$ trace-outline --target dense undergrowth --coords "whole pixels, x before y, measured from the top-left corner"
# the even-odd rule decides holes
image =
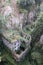
[[[26,57],[24,58],[24,60],[21,61],[21,62],[16,62],[16,60],[13,57],[10,51],[3,43],[2,39],[0,38],[0,63],[1,65],[43,65],[43,44],[40,43],[39,40],[40,40],[40,36],[43,34],[43,12],[42,13],[39,13],[39,17],[37,19],[35,24],[35,27],[33,27],[34,29],[31,33],[29,31],[26,30],[26,27],[24,31],[26,32],[27,34],[31,34],[32,37],[31,44],[30,44],[31,48],[29,50],[28,54],[26,55]],[[39,3],[37,2],[38,0],[35,0],[36,1],[36,4],[40,6],[40,2]],[[29,8],[31,8],[29,3]],[[28,4],[28,0],[27,0],[27,4]],[[28,7],[25,5],[27,7],[24,10],[27,8],[28,9]],[[2,37],[0,33],[0,37]],[[23,3],[19,5],[22,5]],[[27,28],[29,28],[29,26]],[[10,0],[9,0],[10,1]],[[25,3],[24,3],[25,4]],[[24,5],[23,5],[24,6]],[[24,7],[23,7],[24,8]],[[21,32],[21,31],[20,31]],[[23,39],[22,40],[23,40]]]

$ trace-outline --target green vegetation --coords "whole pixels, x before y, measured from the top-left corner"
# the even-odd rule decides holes
[[[35,28],[31,34],[32,36],[32,43],[31,44],[35,43],[34,44],[36,43],[34,42],[37,42],[40,38],[40,37],[43,33],[43,13],[42,11],[37,19],[35,24],[36,24]],[[34,45],[33,44],[33,46],[34,46]]]
[[[20,46],[25,48],[24,42],[23,41],[25,41],[25,42],[29,40],[27,39],[26,40],[22,35],[22,34],[24,31],[27,35],[27,38],[28,38],[28,36],[30,33],[32,38],[30,45],[31,48],[27,51],[29,51],[25,58],[23,58],[25,59],[19,62],[16,62],[16,61],[12,55],[10,50],[3,44],[2,37],[2,33],[0,35],[1,39],[0,37],[0,61],[1,65],[43,65],[43,44],[42,44],[39,42],[41,34],[42,36],[43,34],[43,12],[39,12],[41,13],[37,12],[40,14],[37,16],[37,20],[36,18],[34,25],[26,25],[23,29],[23,30],[14,31],[11,29],[8,31],[13,34],[11,35],[10,39],[12,37],[13,39],[12,35],[13,36],[18,34],[19,35],[18,39],[19,39],[24,43]],[[32,0],[18,0],[19,6],[20,6],[20,10],[22,10],[24,12],[28,10],[29,12],[32,6],[33,5]],[[6,19],[3,18],[1,14],[0,17],[0,26],[1,24],[0,28],[2,28],[2,24],[3,24],[3,28],[6,28],[5,27]],[[34,0],[36,4],[35,5],[40,6],[40,1],[42,0]],[[6,1],[6,2],[10,2],[10,0],[7,1],[7,0]],[[2,30],[0,31],[2,32]],[[38,4],[39,5],[37,5],[37,4]],[[29,10],[29,8],[30,8],[30,9]],[[3,29],[3,30],[4,30],[5,29]],[[19,51],[20,53],[20,50]],[[18,53],[18,52],[17,51],[17,53]]]

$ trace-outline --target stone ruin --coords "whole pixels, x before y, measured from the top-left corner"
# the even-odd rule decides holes
[[[5,34],[7,33],[5,31],[2,36],[2,39],[6,47],[7,46],[9,48],[12,54],[12,55],[17,62],[22,61],[22,58],[23,60],[28,52],[29,52],[31,39],[31,35],[28,35],[28,36],[25,34],[23,41],[17,38],[19,38],[19,35],[13,35],[13,37],[12,39],[10,33]],[[25,37],[28,37],[28,39],[27,41]],[[23,34],[24,34],[24,33],[23,32]],[[25,40],[24,41],[24,39],[25,39]]]

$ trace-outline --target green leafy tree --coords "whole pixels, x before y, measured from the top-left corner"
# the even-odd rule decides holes
[[[43,12],[41,12],[38,17],[35,24],[36,24],[36,25],[31,35],[32,35],[32,42],[31,43],[33,47],[34,45],[34,43],[38,41],[40,38],[40,37],[43,33]]]

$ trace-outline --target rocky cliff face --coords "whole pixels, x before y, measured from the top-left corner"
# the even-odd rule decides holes
[[[35,11],[31,11],[28,13],[26,12],[20,13],[19,10],[17,3],[17,0],[10,0],[10,2],[5,0],[2,0],[1,2],[2,6],[1,4],[1,9],[0,10],[4,18],[5,20],[6,18],[6,25],[7,29],[13,29],[18,28],[22,29],[26,23],[29,23],[30,22],[31,24],[34,19],[36,12]],[[28,14],[28,17],[27,16]],[[28,22],[27,20],[28,19]]]
[[[4,4],[2,3],[7,3],[4,1],[5,2],[1,1],[2,4],[3,6],[2,6],[1,10],[2,8],[1,12],[3,16],[6,20],[7,25],[6,23],[7,28],[9,28],[13,27],[14,28],[16,24],[16,27],[18,27],[20,23],[20,19],[19,12],[17,5],[16,0],[12,0],[10,4],[9,2],[9,5],[7,4],[3,5]]]

